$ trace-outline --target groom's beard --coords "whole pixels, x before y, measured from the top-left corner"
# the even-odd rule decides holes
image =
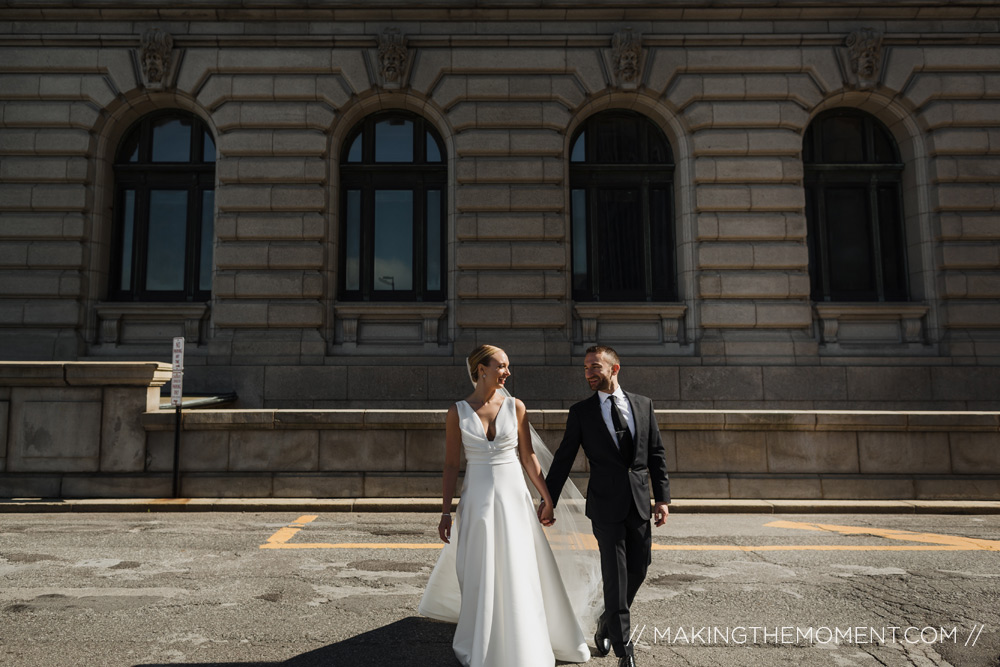
[[[598,376],[594,378],[588,378],[588,385],[595,391],[602,391],[609,392],[611,385],[610,379]],[[592,381],[596,379],[596,383]]]

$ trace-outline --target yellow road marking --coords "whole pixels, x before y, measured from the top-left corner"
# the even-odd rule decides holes
[[[813,523],[804,523],[788,521],[775,521],[764,525],[771,527],[805,530],[833,532],[845,535],[871,535],[893,540],[920,542],[947,546],[954,550],[979,550],[1000,551],[1000,541],[930,533],[918,533],[904,530],[834,525]]]
[[[1000,551],[1000,541],[929,533],[921,533],[899,530],[798,522],[780,520],[764,524],[768,527],[836,533],[842,535],[867,535],[892,540],[924,543],[913,545],[836,545],[761,545],[751,546],[729,545],[673,545],[653,544],[651,549],[666,551],[739,551],[750,552],[773,551],[964,551],[975,550]],[[443,548],[443,543],[292,543],[288,541],[308,524],[317,519],[319,515],[304,515],[274,533],[260,548],[265,549],[392,549],[431,550]],[[581,544],[587,547],[596,549],[596,540],[591,536],[578,536]]]

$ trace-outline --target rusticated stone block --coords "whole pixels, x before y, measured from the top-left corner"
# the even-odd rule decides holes
[[[172,492],[172,477],[168,475],[152,475],[148,474],[134,475],[113,474],[115,475],[92,474],[87,476],[65,475],[61,485],[61,498],[162,498],[169,497]]]
[[[949,435],[952,469],[955,474],[1000,474],[1000,440],[996,432],[988,433],[953,433]]]
[[[100,470],[104,472],[139,472],[144,469],[146,452],[146,436],[140,418],[148,407],[147,392],[142,388],[105,387],[104,391],[101,424]]]
[[[911,499],[916,497],[913,478],[901,475],[819,475],[824,499],[839,500]]]
[[[859,473],[857,437],[854,433],[831,432],[797,431],[799,432],[768,432],[766,436],[768,455],[768,470],[773,473]]]
[[[811,475],[752,475],[732,474],[729,481],[731,496],[736,498],[783,499],[818,499],[822,497],[820,477]]]
[[[400,471],[405,469],[405,430],[372,429],[370,430],[325,430],[320,432],[320,469],[326,471],[367,471],[371,470],[390,471]]]
[[[747,431],[678,431],[676,435],[677,472],[747,472],[767,472],[767,447],[764,433]]]
[[[390,473],[370,472],[365,474],[364,483],[364,497],[370,498],[385,497],[393,498],[400,497],[409,497],[440,498],[441,492],[441,473]],[[461,488],[459,482],[455,488]]]
[[[725,474],[704,474],[678,473],[671,474],[670,481],[671,496],[675,498],[696,499],[730,499],[730,487],[729,476]]]
[[[181,496],[191,498],[250,498],[273,497],[273,477],[270,473],[250,474],[205,474],[189,473],[182,476],[181,481]]]
[[[932,399],[931,373],[929,368],[881,367],[847,368],[847,384],[849,400],[870,402],[889,401],[927,401]]]
[[[364,475],[360,473],[278,473],[273,476],[273,497],[278,498],[359,498],[363,496],[364,482]]]
[[[861,473],[883,473],[887,471],[916,474],[947,474],[952,472],[948,433],[859,432],[858,437],[860,468]]]
[[[36,389],[19,389],[12,397],[9,414],[9,434],[7,468],[8,472],[95,472],[99,469],[101,428],[101,389],[40,388]]]
[[[840,401],[847,400],[847,383],[846,370],[842,368],[811,367],[763,367],[764,399],[781,401],[800,400],[807,395],[811,400]]]
[[[229,471],[304,471],[317,470],[319,463],[319,435],[318,431],[300,430],[276,430],[272,431],[234,431],[230,437],[230,450]]]
[[[61,475],[0,474],[0,498],[56,498],[60,496],[61,483],[62,479]]]
[[[183,431],[180,437],[179,467],[182,472],[210,472],[225,473],[228,469],[230,456],[229,452],[230,432],[223,430],[210,431]],[[174,432],[170,431],[149,432],[147,439],[147,462],[146,471],[151,472],[172,472],[173,466]]]
[[[745,400],[763,400],[762,372],[760,367],[746,367],[689,367],[680,369],[680,392],[682,401],[722,401]]]
[[[445,432],[441,430],[408,430],[405,436],[405,471],[439,472],[443,470],[445,459]]]

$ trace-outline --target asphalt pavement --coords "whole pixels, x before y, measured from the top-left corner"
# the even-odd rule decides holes
[[[43,512],[0,512],[0,665],[15,667],[152,667],[167,665],[246,667],[374,665],[397,667],[455,667],[450,641],[456,626],[420,617],[416,607],[441,547],[436,536],[438,506],[426,500],[380,504],[379,511],[359,511],[363,501],[344,501],[335,509],[315,510],[318,501],[270,501],[265,512],[260,500],[150,501],[124,512],[125,501],[19,501],[6,507],[47,507]],[[995,505],[864,505],[866,512],[826,505],[824,511],[793,513],[787,501],[759,501],[701,513],[679,500],[666,526],[654,529],[652,566],[633,607],[639,667],[690,665],[701,667],[897,667],[997,667],[1000,663],[1000,518]],[[594,658],[590,666],[615,667],[614,658]]]

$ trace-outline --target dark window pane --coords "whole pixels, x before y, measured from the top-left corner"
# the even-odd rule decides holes
[[[651,290],[654,298],[673,298],[673,267],[674,261],[672,249],[673,245],[671,222],[671,201],[670,192],[664,189],[651,190],[650,197],[650,243],[651,275],[652,281]]]
[[[598,251],[601,258],[599,269],[599,293],[602,299],[627,297],[643,293],[645,285],[643,263],[640,258],[645,257],[639,192],[635,190],[599,190],[597,194],[593,221],[597,226]]]
[[[904,258],[905,247],[902,230],[902,223],[899,208],[898,189],[894,187],[880,187],[877,192],[878,202],[878,214],[882,263],[884,294],[885,299],[891,301],[907,300],[907,282]]]
[[[141,133],[138,129],[134,129],[124,140],[119,150],[118,161],[120,162],[125,161],[131,163],[138,162],[139,156],[139,146]]]
[[[348,190],[347,195],[346,207],[345,269],[345,290],[355,291],[360,289],[360,247],[361,225],[361,190]]]
[[[376,123],[375,130],[375,162],[413,162],[413,121],[398,119],[391,119]]]
[[[571,162],[585,162],[586,158],[586,131],[580,133],[571,150]]]
[[[898,159],[894,148],[895,142],[884,128],[875,123],[874,134],[874,145],[875,155],[873,161],[879,163],[896,163]]]
[[[120,289],[126,291],[131,290],[135,211],[135,190],[125,190],[123,200],[123,232]]]
[[[573,289],[579,291],[588,289],[587,227],[586,191],[582,189],[574,189],[571,194],[572,240]]]
[[[649,157],[648,158],[649,163],[654,164],[672,164],[672,154],[669,146],[666,142],[663,137],[654,127],[650,125],[647,133],[649,137],[647,144]]]
[[[594,161],[599,164],[635,164],[640,162],[639,149],[639,124],[631,119],[612,118],[599,120],[594,123],[596,131]]]
[[[441,152],[436,140],[430,132],[427,132],[425,137],[426,145],[426,162],[442,162]]]
[[[201,238],[199,272],[199,289],[203,291],[211,291],[212,281],[212,267],[214,244],[214,190],[205,190],[202,194],[201,229]]]
[[[363,133],[359,133],[355,138],[352,143],[348,153],[348,163],[360,163],[363,158]]]
[[[856,116],[833,116],[822,122],[822,162],[831,163],[860,163],[865,162],[863,119]]]
[[[374,290],[379,291],[391,290],[400,291],[408,291],[413,289],[413,192],[408,190],[376,190],[375,196],[374,265]]]
[[[426,194],[427,199],[426,208],[427,246],[426,269],[426,287],[428,291],[437,291],[441,289],[442,278],[441,263],[442,227],[441,190],[428,190]]]
[[[188,191],[154,190],[150,193],[149,226],[148,235],[146,289],[150,291],[184,291]]]
[[[830,267],[830,284],[832,295],[835,300],[858,298],[871,298],[876,293],[873,266],[873,256],[870,233],[868,195],[866,188],[830,188],[825,193],[827,238]]]
[[[153,122],[152,127],[153,132],[152,139],[152,162],[189,162],[191,158],[190,151],[192,121],[188,119],[163,119]]]
[[[205,131],[203,134],[203,162],[208,163],[212,163],[216,162],[216,148],[214,140],[209,132]]]

